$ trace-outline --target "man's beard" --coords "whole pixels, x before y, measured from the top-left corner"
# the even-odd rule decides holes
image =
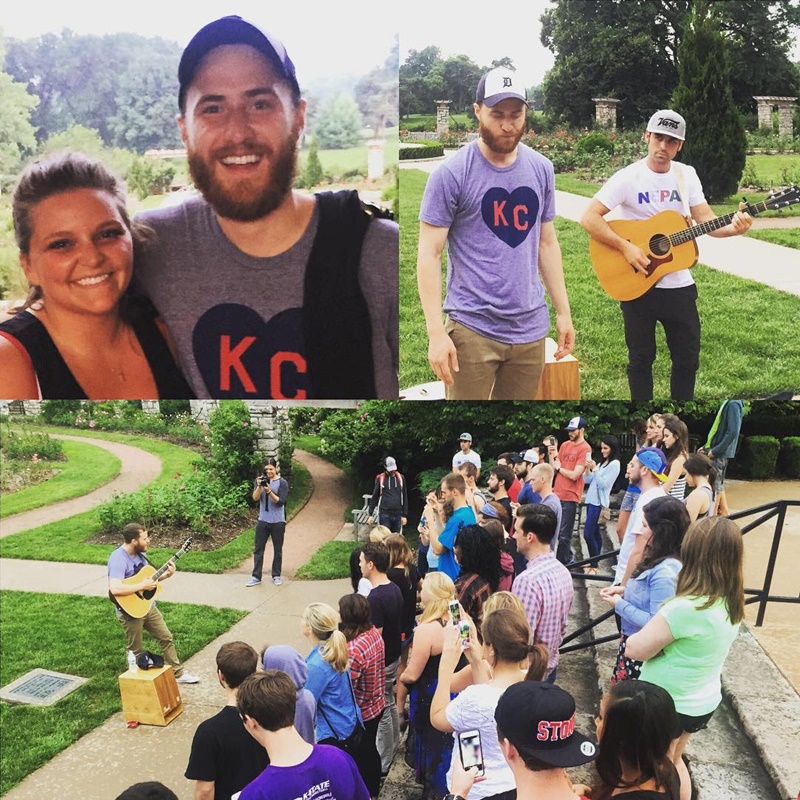
[[[297,149],[300,127],[295,125],[278,150],[255,146],[246,140],[241,147],[270,159],[268,181],[266,186],[251,188],[246,180],[230,188],[225,188],[216,180],[208,160],[195,150],[188,148],[188,161],[190,173],[196,186],[204,198],[219,216],[239,222],[251,222],[265,217],[279,207],[291,190],[296,171]],[[216,160],[234,154],[218,151],[211,156]]]
[[[525,132],[525,125],[514,137],[501,137],[495,136],[479,119],[479,135],[489,149],[498,154],[509,154],[515,150]]]

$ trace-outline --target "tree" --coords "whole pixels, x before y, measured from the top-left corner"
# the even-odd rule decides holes
[[[135,193],[142,201],[149,196],[161,194],[168,190],[175,175],[175,167],[165,162],[150,158],[137,157],[126,174],[126,180],[129,190]]]
[[[319,152],[318,139],[314,135],[311,139],[306,163],[302,175],[302,183],[303,187],[311,189],[320,184],[324,176],[324,171],[319,156]]]
[[[746,162],[746,138],[741,117],[733,98],[727,52],[718,24],[704,3],[699,2],[679,50],[679,84],[674,94],[672,106],[685,117],[687,124],[687,139],[681,152],[681,160],[695,167],[702,182],[706,196],[711,200],[719,200],[736,192]]]
[[[396,35],[393,48],[383,65],[372,70],[359,81],[355,88],[355,97],[365,122],[372,128],[375,138],[379,137],[387,125],[397,125],[398,93],[398,71],[399,43]]]
[[[318,111],[314,132],[318,138],[321,149],[340,149],[358,146],[362,141],[362,132],[363,124],[360,111],[353,98],[346,95],[340,95],[328,102]]]
[[[420,51],[410,50],[405,62],[399,67],[399,107],[401,116],[416,113],[432,113],[435,107],[435,100],[443,98],[436,96],[426,79],[440,60],[440,51],[438,47],[429,46]]]
[[[24,157],[34,151],[36,143],[35,130],[31,122],[31,117],[39,101],[37,97],[29,94],[24,85],[16,81],[7,73],[0,71],[0,139],[0,189],[16,175]],[[0,64],[3,63],[4,43],[0,35]]]
[[[64,150],[75,150],[95,158],[102,158],[105,149],[103,142],[98,132],[82,125],[74,124],[64,131],[52,134],[40,145],[40,153],[46,154]]]

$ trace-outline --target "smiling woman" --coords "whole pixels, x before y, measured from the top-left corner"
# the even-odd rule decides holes
[[[128,291],[133,271],[134,232],[125,207],[125,195],[116,177],[101,163],[74,152],[33,163],[21,176],[13,197],[14,226],[22,267],[31,288],[25,303],[0,323],[0,396],[10,399],[69,398],[124,399],[187,397],[191,395],[170,351],[168,334],[147,302],[132,300]]]

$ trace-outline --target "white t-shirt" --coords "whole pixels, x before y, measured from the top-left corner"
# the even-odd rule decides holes
[[[618,585],[624,576],[629,558],[634,545],[635,538],[640,534],[644,507],[653,499],[666,495],[664,488],[660,485],[641,493],[631,514],[618,557],[613,585]]]
[[[684,164],[671,163],[669,173],[656,173],[647,166],[645,158],[620,170],[611,177],[596,194],[594,198],[611,210],[619,206],[622,218],[632,220],[647,219],[665,210],[673,210],[686,217],[689,208],[706,202],[700,181],[694,168]],[[690,270],[686,269],[665,275],[655,286],[659,288],[680,288],[694,283]],[[687,196],[685,204],[677,175],[678,171],[682,172],[684,185]]]
[[[480,731],[481,745],[483,754],[486,780],[475,784],[468,794],[468,800],[478,800],[515,788],[514,777],[500,749],[494,716],[496,706],[505,689],[484,684],[474,684],[465,688],[446,708],[446,718],[455,731],[455,742],[452,753],[451,762],[447,777],[448,786],[451,785],[454,760],[460,758],[458,739],[458,733],[476,729]]]
[[[481,457],[477,452],[470,450],[467,454],[460,450],[454,455],[452,462],[452,467],[453,471],[457,471],[462,464],[466,462],[472,462],[479,471],[481,467]]]

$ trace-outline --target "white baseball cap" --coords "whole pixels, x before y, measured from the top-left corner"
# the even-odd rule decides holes
[[[668,109],[657,111],[650,119],[646,128],[647,132],[664,134],[685,142],[686,121],[680,114]]]
[[[483,75],[479,82],[476,93],[476,103],[492,107],[503,100],[510,98],[518,99],[527,105],[527,96],[526,89],[516,72],[506,67],[498,67]]]

